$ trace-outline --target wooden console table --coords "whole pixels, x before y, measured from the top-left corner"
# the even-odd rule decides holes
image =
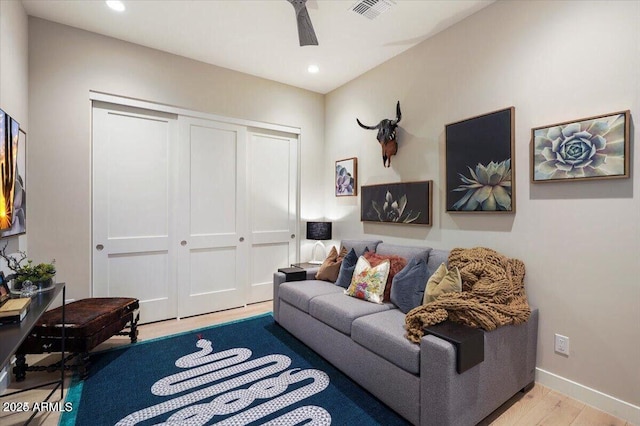
[[[66,294],[65,283],[57,283],[54,289],[39,293],[33,297],[27,314],[23,320],[18,324],[4,325],[0,327],[0,340],[2,344],[0,347],[0,369],[8,364],[12,355],[16,352],[22,343],[31,331],[39,319],[48,308],[58,295],[62,292],[62,330],[61,347],[62,357],[60,378],[54,381],[49,382],[1,395],[0,398],[3,398],[31,390],[55,384],[55,386],[44,401],[48,401],[55,391],[60,387],[60,396],[63,400],[64,394],[65,326],[65,302]],[[35,410],[25,424],[29,423],[37,413]]]

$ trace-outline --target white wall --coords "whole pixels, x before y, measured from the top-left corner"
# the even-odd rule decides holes
[[[28,236],[31,256],[38,260],[56,259],[59,281],[64,280],[68,286],[67,297],[76,299],[90,296],[91,238],[91,185],[90,90],[123,96],[231,117],[286,125],[301,128],[302,135],[301,152],[301,214],[303,218],[321,215],[323,201],[317,184],[317,176],[321,174],[322,143],[324,139],[324,97],[318,94],[125,42],[31,17],[29,21],[29,77],[31,130],[29,140],[29,215]]]
[[[27,129],[28,113],[28,56],[27,52],[28,44],[28,34],[27,15],[21,3],[13,1],[0,1],[0,108],[17,120],[23,129]]]
[[[0,1],[0,108],[20,123],[20,128],[28,132],[28,20],[27,15],[21,3],[17,1]],[[0,242],[0,248],[7,244],[7,254],[19,250],[26,251],[27,243],[26,235],[3,238]],[[27,197],[27,209],[29,205]]]
[[[326,148],[324,184],[327,216],[335,221],[335,238],[356,237],[379,238],[385,241],[442,248],[486,246],[524,261],[527,268],[526,283],[530,304],[540,308],[537,366],[543,371],[553,373],[639,407],[640,401],[640,191],[636,175],[640,167],[637,150],[632,150],[632,179],[535,185],[529,183],[529,145],[531,128],[589,116],[629,109],[634,117],[640,116],[640,2],[509,1],[494,4],[327,95],[326,104]],[[444,124],[515,105],[517,213],[512,215],[452,215],[444,213]],[[360,198],[333,197],[333,161],[354,156],[358,157],[360,185],[428,179],[434,180],[434,224],[431,228],[397,225],[364,224],[359,221]],[[399,154],[392,158],[392,167],[384,170],[375,132],[358,128],[355,117],[368,124],[394,117],[396,100],[401,102],[403,117],[399,127]],[[570,337],[571,354],[568,358],[553,353],[554,332]],[[638,130],[632,127],[633,139],[638,140]]]

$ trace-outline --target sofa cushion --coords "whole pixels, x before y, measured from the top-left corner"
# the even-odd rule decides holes
[[[351,283],[345,292],[347,295],[375,303],[383,304],[383,297],[391,265],[388,259],[383,260],[375,266],[372,266],[365,256],[361,256],[358,260],[353,275]]]
[[[334,293],[339,293],[341,296],[344,290],[329,282],[317,280],[307,280],[303,281],[283,282],[279,287],[279,298],[285,301],[299,309],[309,314],[309,303],[314,297]]]
[[[404,370],[413,374],[420,374],[420,346],[412,343],[404,337],[406,332],[404,328],[405,316],[399,309],[392,309],[387,311],[359,317],[353,321],[351,329],[351,338],[357,343]]]
[[[365,250],[367,249],[374,252],[376,251],[377,247],[382,241],[380,240],[342,240],[341,245],[347,249],[347,252],[353,248],[355,251],[358,257],[364,254]]]
[[[345,289],[350,286],[354,270],[359,257],[356,253],[353,247],[344,258],[341,265],[335,285]]]
[[[427,262],[432,250],[430,247],[415,247],[391,244],[387,243],[380,243],[376,249],[376,253],[383,255],[397,255],[403,257],[408,261],[412,259],[417,257],[422,258]]]
[[[366,315],[391,309],[394,306],[390,304],[382,304],[370,303],[363,300],[347,296],[342,291],[339,293],[330,294],[314,297],[309,304],[309,314],[320,321],[345,334],[350,335],[352,322],[357,318]]]
[[[422,303],[426,283],[428,278],[427,265],[425,261],[421,258],[413,258],[402,271],[399,272],[394,278],[390,296],[391,302],[399,308],[405,314]]]
[[[319,268],[316,274],[315,279],[327,281],[334,283],[337,279],[340,269],[343,258],[347,255],[347,250],[343,247],[339,254],[335,246],[331,248],[331,249],[327,257]]]
[[[399,273],[407,264],[407,259],[397,255],[382,255],[372,252],[368,252],[363,255],[369,262],[374,267],[386,260],[390,261],[390,268],[384,291],[383,300],[385,302],[389,302],[390,300],[391,289],[393,284],[393,279],[397,273]]]

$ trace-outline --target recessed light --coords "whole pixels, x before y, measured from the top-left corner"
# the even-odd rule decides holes
[[[308,72],[314,74],[319,72],[319,67],[316,65],[309,65],[308,70]]]
[[[125,10],[125,6],[123,2],[119,0],[107,0],[106,3],[111,9],[118,12],[122,12]]]

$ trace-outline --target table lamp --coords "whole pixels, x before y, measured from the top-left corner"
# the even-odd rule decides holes
[[[322,264],[326,255],[326,248],[322,242],[322,240],[331,240],[332,236],[332,222],[307,222],[306,233],[306,238],[310,240],[317,240],[312,249],[312,260],[308,263],[315,264]],[[321,260],[317,260],[316,254],[318,246],[321,246],[324,252],[323,258]]]

